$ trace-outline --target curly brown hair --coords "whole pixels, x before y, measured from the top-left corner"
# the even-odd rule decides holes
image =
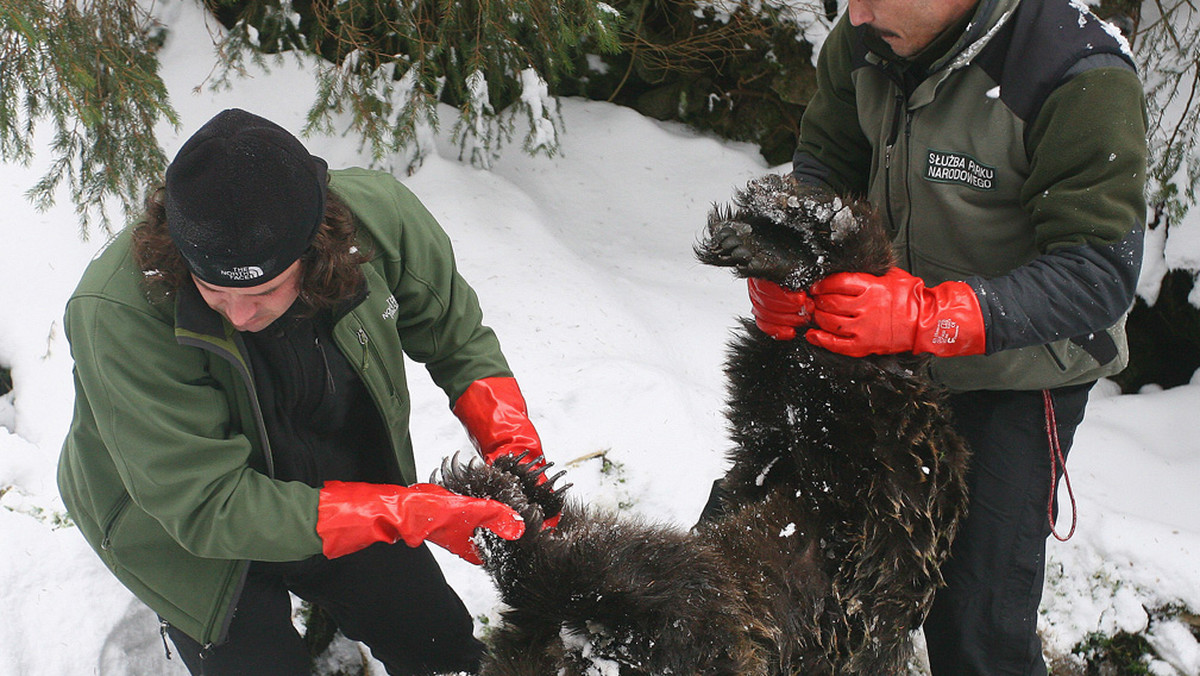
[[[363,249],[357,238],[357,225],[351,210],[331,191],[327,196],[324,220],[320,225],[312,243],[301,257],[300,299],[313,312],[334,307],[357,294],[365,282],[360,265],[370,260],[371,252]],[[143,217],[134,228],[132,235],[134,261],[144,273],[144,282],[149,298],[156,302],[174,297],[175,292],[186,284],[193,283],[191,273],[168,231],[163,187],[159,187],[148,196]]]

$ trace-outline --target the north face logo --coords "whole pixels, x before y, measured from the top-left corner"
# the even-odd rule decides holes
[[[959,330],[959,325],[951,319],[942,319],[937,321],[934,334],[931,340],[931,344],[952,344],[956,342]]]
[[[394,296],[389,296],[387,300],[387,305],[382,317],[383,319],[388,320],[393,319],[398,313],[399,305]]]
[[[978,162],[967,155],[929,149],[927,153],[925,176],[927,180],[935,182],[960,184],[977,190],[986,191],[994,190],[996,186],[996,168]]]
[[[229,269],[221,269],[221,274],[231,281],[246,281],[256,279],[264,275],[262,268],[257,266],[239,266]]]

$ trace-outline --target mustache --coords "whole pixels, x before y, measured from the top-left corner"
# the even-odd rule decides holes
[[[879,39],[892,38],[900,37],[897,33],[879,28],[871,25],[867,25],[866,28],[873,36]]]

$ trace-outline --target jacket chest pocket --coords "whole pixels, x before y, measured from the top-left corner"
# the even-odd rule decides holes
[[[351,337],[347,342],[348,347],[345,351],[349,359],[368,388],[381,404],[386,399],[395,400],[398,396],[398,383],[395,377],[395,370],[402,367],[402,353],[393,356],[384,352],[392,352],[370,333],[361,321],[354,317],[348,329]]]

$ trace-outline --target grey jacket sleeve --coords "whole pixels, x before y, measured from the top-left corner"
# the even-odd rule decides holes
[[[991,279],[974,277],[966,280],[975,291],[980,303],[986,329],[987,353],[1047,343],[1064,338],[1071,338],[1091,352],[1102,363],[1108,362],[1102,358],[1117,348],[1105,344],[1100,332],[1117,322],[1133,304],[1142,259],[1143,237],[1141,227],[1131,229],[1123,239],[1112,244],[1092,243],[1058,248],[1003,276]]]
[[[1086,348],[1101,363],[1117,349],[1103,331],[1116,323],[1133,305],[1142,260],[1146,163],[1145,117],[1140,82],[1129,67],[1114,67],[1102,59],[1086,59],[1090,69],[1071,77],[1051,94],[1030,127],[1027,143],[1032,169],[1023,191],[1023,206],[1030,212],[1040,256],[995,279],[968,279],[979,298],[987,328],[987,353],[1070,339]]]

